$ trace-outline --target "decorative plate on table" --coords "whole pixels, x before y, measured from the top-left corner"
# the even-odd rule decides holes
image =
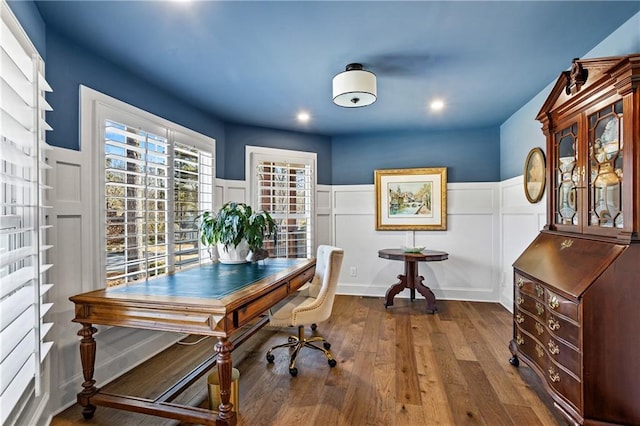
[[[403,252],[408,253],[418,253],[423,252],[421,251],[425,249],[425,247],[410,247],[402,246],[402,248]]]

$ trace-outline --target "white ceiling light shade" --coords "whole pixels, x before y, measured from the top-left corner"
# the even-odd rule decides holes
[[[372,72],[364,70],[361,64],[357,63],[353,63],[346,66],[346,70],[336,75],[333,79],[333,102],[339,106],[349,108],[361,107],[370,105],[375,102],[377,98],[376,77]]]

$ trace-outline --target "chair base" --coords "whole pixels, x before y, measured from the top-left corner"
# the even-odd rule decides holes
[[[298,371],[295,365],[297,356],[301,349],[305,347],[320,351],[327,357],[329,366],[333,368],[337,364],[332,354],[329,350],[331,345],[321,336],[316,336],[308,338],[305,338],[304,333],[304,326],[298,326],[298,336],[290,335],[287,343],[274,346],[266,353],[266,358],[269,363],[273,363],[275,358],[272,354],[272,350],[285,347],[294,348],[290,358],[289,371],[290,374],[295,377]],[[313,344],[315,342],[322,342],[323,347],[320,347]]]

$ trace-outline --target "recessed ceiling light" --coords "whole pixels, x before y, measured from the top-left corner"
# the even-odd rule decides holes
[[[434,99],[430,104],[430,109],[433,111],[441,111],[444,107],[444,102],[440,99]]]
[[[311,118],[309,113],[304,111],[298,113],[297,118],[299,122],[304,123],[308,122],[310,119]]]

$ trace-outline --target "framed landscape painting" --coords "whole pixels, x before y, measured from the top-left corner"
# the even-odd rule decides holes
[[[447,190],[447,168],[437,168],[387,169],[375,170],[376,212],[376,230],[447,230],[447,222],[446,198]]]

